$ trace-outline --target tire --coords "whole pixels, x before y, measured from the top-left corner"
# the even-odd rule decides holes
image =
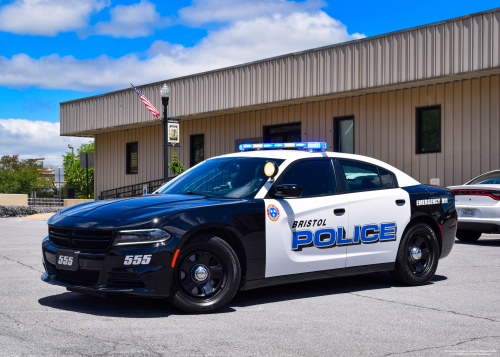
[[[181,250],[178,257],[172,278],[172,290],[168,300],[176,307],[186,312],[196,314],[213,312],[223,307],[232,300],[239,288],[241,279],[241,269],[237,255],[229,244],[219,237],[204,235],[196,238],[186,244]]]
[[[482,233],[480,232],[468,230],[460,229],[458,229],[456,235],[456,239],[457,237],[460,241],[467,242],[475,242],[481,237]]]
[[[407,285],[414,286],[423,285],[429,282],[434,276],[438,265],[439,255],[439,243],[436,235],[430,226],[424,223],[415,223],[408,228],[401,241],[396,258],[395,270],[391,271],[390,274],[397,282]],[[415,246],[418,250],[411,251]],[[420,252],[420,260],[419,257],[419,250]]]

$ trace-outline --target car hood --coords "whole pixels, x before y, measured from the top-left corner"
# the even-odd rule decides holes
[[[98,201],[77,205],[64,210],[59,213],[63,216],[70,217],[79,217],[96,218],[118,220],[124,220],[142,217],[146,215],[153,215],[166,210],[177,209],[183,206],[199,201],[205,201],[207,198],[203,196],[181,195],[183,194],[166,195],[157,194],[144,196],[114,200],[108,200]]]

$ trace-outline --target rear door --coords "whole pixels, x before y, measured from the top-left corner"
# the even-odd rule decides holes
[[[265,200],[266,214],[266,277],[296,274],[317,271],[345,268],[346,252],[346,247],[337,241],[338,227],[345,227],[348,223],[348,203],[345,195],[339,195],[335,178],[332,161],[328,158],[302,160],[292,163],[276,181],[275,186],[281,184],[294,184],[302,186],[303,192],[301,198],[289,198],[279,199],[271,198],[269,194]],[[274,189],[274,185],[269,191],[271,195]]]
[[[346,267],[369,265],[394,262],[397,254],[403,231],[411,219],[411,209],[408,191],[398,188],[395,176],[385,169],[360,161],[338,160],[337,167],[343,183],[343,187],[349,206],[348,241],[346,256]]]

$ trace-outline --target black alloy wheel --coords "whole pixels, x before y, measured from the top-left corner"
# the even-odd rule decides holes
[[[215,254],[207,251],[196,251],[187,256],[181,264],[179,271],[179,277],[180,283],[184,291],[188,296],[196,298],[207,298],[215,295],[222,290],[227,279],[227,270]]]
[[[397,282],[408,285],[423,285],[430,281],[434,276],[437,269],[439,257],[439,242],[435,232],[430,226],[424,223],[418,222],[409,226],[403,235],[400,244],[396,258],[395,269],[389,273]]]
[[[430,241],[427,235],[418,232],[411,237],[408,246],[408,253],[407,262],[412,272],[417,276],[424,276],[432,267],[432,263],[433,257],[430,253],[431,247]]]
[[[241,278],[241,269],[237,255],[230,245],[221,238],[210,235],[200,235],[186,243],[181,249],[172,276],[172,290],[168,299],[176,307],[189,313],[209,313],[221,308],[230,302],[239,289]]]

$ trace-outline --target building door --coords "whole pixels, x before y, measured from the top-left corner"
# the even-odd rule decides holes
[[[354,116],[348,116],[342,117],[334,118],[334,151],[338,152],[354,154]]]
[[[204,134],[201,134],[197,135],[191,135],[190,140],[190,167],[192,167],[205,160],[204,157]]]
[[[335,178],[331,159],[312,159],[299,161],[285,171],[283,175],[277,179],[276,185],[285,184],[293,184],[300,185],[303,190],[301,198],[265,199],[266,219],[266,277],[287,275],[326,270],[345,268],[346,254],[346,246],[336,244],[337,232],[337,227],[347,227],[348,222],[347,201],[347,195],[337,194]],[[269,192],[274,192],[272,187]]]
[[[280,143],[301,142],[301,122],[298,123],[292,123],[280,125],[266,126],[263,129],[263,143]]]

